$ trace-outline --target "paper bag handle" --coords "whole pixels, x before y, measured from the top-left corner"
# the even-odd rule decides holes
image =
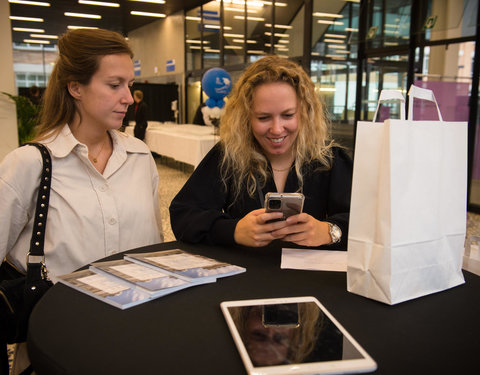
[[[416,98],[430,101],[435,103],[437,109],[439,121],[443,121],[443,119],[439,107],[432,90],[427,89],[412,85],[411,86],[408,93],[410,100],[408,112],[408,119],[413,121],[413,99]]]
[[[381,102],[391,100],[399,100],[403,103],[400,106],[400,118],[401,120],[405,120],[405,106],[404,108],[405,99],[401,92],[397,90],[382,90],[380,94],[376,110],[373,119],[373,123],[376,120],[379,109]]]

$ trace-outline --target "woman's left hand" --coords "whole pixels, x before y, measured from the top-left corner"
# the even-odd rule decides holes
[[[320,221],[310,215],[305,213],[301,213],[290,217],[286,219],[287,226],[281,229],[271,232],[275,237],[280,238],[284,241],[288,241],[303,246],[319,246],[331,243],[331,237],[329,231],[328,223]]]

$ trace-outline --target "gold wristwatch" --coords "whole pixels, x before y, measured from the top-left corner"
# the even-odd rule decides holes
[[[328,222],[329,232],[330,235],[332,240],[331,244],[333,244],[337,243],[341,240],[342,232],[340,228],[336,225],[332,223]]]

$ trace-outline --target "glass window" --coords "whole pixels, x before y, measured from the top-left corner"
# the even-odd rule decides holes
[[[58,52],[56,46],[31,46],[27,44],[13,44],[13,54],[14,70],[16,78],[16,84],[17,88],[27,88],[32,86],[45,87],[51,74]]]
[[[186,12],[185,21],[186,35],[185,39],[186,49],[187,70],[194,70],[201,69],[202,48],[201,29],[201,8],[199,7]],[[207,41],[203,40],[203,45],[206,45]]]
[[[443,119],[447,121],[468,121],[470,112],[469,101],[471,90],[475,44],[473,41],[463,43],[449,44],[447,49],[445,45],[426,47],[422,50],[417,48],[416,59],[416,66],[420,67],[420,72],[415,74],[415,85],[433,90],[441,112]],[[472,172],[470,204],[480,205],[480,133],[479,128],[480,116],[477,120],[477,128],[474,149],[474,156],[472,168]],[[434,120],[438,118],[434,104],[427,101],[420,101],[415,105],[414,120]]]
[[[431,0],[428,7],[427,16],[422,26],[426,33],[425,39],[432,41],[463,37],[474,36],[476,32],[478,0]]]
[[[303,1],[289,1],[288,3],[286,2],[275,2],[275,23],[273,26],[274,37],[273,35],[273,50],[275,54],[286,57],[296,57],[303,56],[304,24],[304,10]],[[271,23],[265,24],[267,32],[271,32]]]
[[[405,45],[409,43],[411,4],[411,0],[375,0],[373,3],[373,11],[366,37],[370,48],[389,47],[394,46]]]
[[[187,104],[187,120],[186,122],[190,124],[194,123],[195,114],[201,103],[201,77],[189,77],[187,81],[187,95],[188,99]]]
[[[257,2],[253,1],[247,3],[247,62],[253,62],[265,55],[270,53],[272,44],[271,42],[274,36],[272,38],[272,7],[271,3],[263,2]],[[275,7],[278,7],[277,2]]]
[[[206,69],[223,65],[220,59],[220,30],[221,32],[220,2],[212,1],[203,6],[203,37],[205,41],[203,61],[205,70]]]
[[[245,28],[246,24],[245,13],[245,5],[240,2],[228,2],[224,1],[224,24],[225,22],[223,38],[224,36],[224,51],[225,65],[232,65],[244,63],[245,46],[248,45],[245,36]]]
[[[330,59],[339,60],[351,60],[356,59],[359,41],[358,36],[359,12],[360,4],[351,2],[338,2],[326,3],[321,0],[315,0],[313,4],[312,35],[312,56],[324,56]]]

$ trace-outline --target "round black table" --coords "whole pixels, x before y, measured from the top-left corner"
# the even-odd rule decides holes
[[[244,368],[219,306],[222,301],[231,300],[315,295],[378,363],[376,374],[464,374],[478,367],[478,351],[480,347],[480,277],[464,271],[466,283],[452,289],[393,306],[387,305],[347,292],[346,287],[346,273],[280,269],[281,247],[277,244],[262,249],[217,247],[170,242],[132,250],[145,252],[179,248],[248,268],[245,273],[219,279],[214,283],[192,287],[125,310],[118,309],[59,283],[49,290],[36,306],[30,319],[28,342],[29,355],[34,368],[38,374],[179,374],[245,374]],[[122,258],[121,253],[105,259]]]

